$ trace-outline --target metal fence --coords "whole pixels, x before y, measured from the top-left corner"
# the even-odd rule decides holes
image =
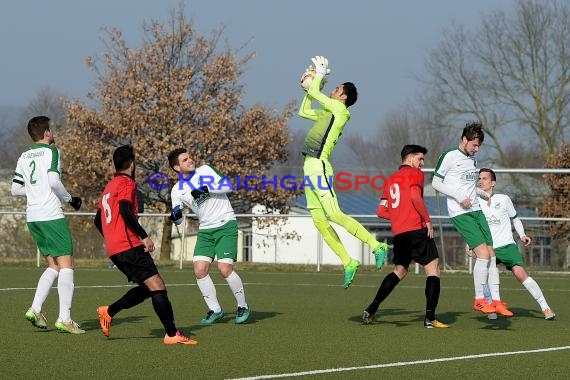
[[[559,240],[552,239],[549,232],[550,223],[563,222],[570,223],[570,210],[566,210],[568,215],[560,218],[551,218],[527,216],[521,216],[527,234],[533,238],[533,244],[527,247],[519,245],[527,267],[532,270],[568,271],[570,266],[570,238]],[[248,262],[256,262],[260,250],[275,250],[273,263],[284,264],[295,262],[286,254],[277,254],[280,244],[286,247],[290,236],[283,238],[279,232],[271,228],[252,231],[252,227],[259,218],[286,218],[291,222],[298,218],[310,218],[309,214],[269,215],[247,214],[237,214],[240,231],[239,253],[238,260]],[[193,249],[192,240],[196,238],[197,224],[192,215],[186,214],[184,224],[179,228],[173,228],[168,239],[162,239],[163,223],[169,214],[144,213],[139,215],[141,222],[157,246],[156,252],[160,252],[162,241],[168,242],[169,257],[156,256],[157,260],[178,260],[180,268],[191,258]],[[36,247],[27,230],[24,211],[0,211],[0,235],[1,243],[0,258],[39,258]],[[432,215],[436,232],[436,241],[440,254],[443,270],[470,270],[470,259],[465,253],[465,243],[452,226],[447,215]],[[106,258],[103,240],[92,224],[94,213],[84,212],[70,212],[65,214],[69,222],[74,240],[74,253],[78,258],[91,259],[102,259]],[[376,235],[377,239],[391,243],[392,237],[389,224],[379,219],[374,214],[350,215],[364,221],[365,227]],[[315,257],[309,262],[314,263],[317,271],[324,262],[321,250],[324,244],[319,234],[319,240],[316,245],[302,247],[297,253]],[[496,169],[496,173],[559,174],[570,175],[570,169]],[[358,254],[364,264],[372,264],[368,251],[362,248]],[[300,236],[310,232],[305,228],[301,228],[294,232]],[[445,202],[445,197],[438,197],[438,209]],[[263,247],[259,247],[260,235],[263,242]],[[423,169],[429,174],[434,169]],[[377,222],[370,222],[371,218]]]
[[[554,241],[550,238],[548,224],[552,221],[570,222],[570,218],[521,217],[527,234],[533,238],[533,243],[529,246],[519,245],[528,269],[539,271],[568,271],[570,267],[570,240],[562,241]],[[39,255],[25,224],[25,212],[0,211],[0,220],[4,227],[0,234],[3,242],[0,258],[36,258],[39,266]],[[465,243],[445,216],[432,216],[436,233],[436,241],[440,254],[440,259],[443,270],[470,270],[470,260],[465,251]],[[73,234],[75,257],[85,259],[102,259],[106,257],[103,240],[94,226],[89,226],[95,213],[72,213],[66,213]],[[240,229],[240,248],[239,261],[256,262],[255,257],[259,257],[259,251],[263,249],[274,250],[282,248],[287,251],[288,241],[272,231],[259,230],[255,232],[269,243],[266,247],[256,246],[253,242],[252,222],[260,218],[267,218],[267,215],[251,214],[237,214]],[[159,260],[177,261],[181,269],[191,259],[193,248],[192,240],[196,237],[197,225],[191,216],[187,214],[183,225],[173,231],[169,239],[169,257],[155,257]],[[147,230],[157,246],[156,256],[161,248],[162,221],[168,214],[154,214],[146,213],[140,215],[140,222]],[[319,271],[322,264],[322,256],[310,247],[306,247],[307,252],[292,252],[289,256],[285,254],[275,255],[275,264],[286,264],[297,261],[290,260],[290,255],[314,255],[315,270]],[[392,238],[389,223],[380,222],[364,226],[375,235],[377,239],[391,244]],[[310,219],[310,215],[271,215],[271,218],[286,218],[290,221],[297,218]],[[362,250],[361,262],[371,264],[372,260],[365,257],[370,251]],[[357,219],[375,217],[367,215],[351,215]],[[388,256],[389,263],[391,259],[391,249]],[[297,231],[302,237],[303,231]],[[321,239],[320,246],[324,244]]]

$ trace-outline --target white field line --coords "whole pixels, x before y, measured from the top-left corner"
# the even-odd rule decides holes
[[[342,286],[339,284],[326,284],[304,283],[288,283],[272,282],[268,283],[260,282],[244,282],[244,286],[289,287],[295,286],[304,287],[327,287],[336,288]],[[135,286],[134,284],[125,284],[121,285],[76,285],[74,289],[89,289],[112,288],[127,288]],[[35,287],[11,287],[7,288],[0,288],[0,292],[30,290],[35,290]],[[191,287],[196,286],[196,283],[166,283],[167,288],[170,287]],[[422,286],[399,284],[397,288],[418,289],[424,289],[424,287]],[[501,290],[514,291],[527,291],[521,284],[520,288],[501,287]],[[472,287],[451,287],[441,286],[441,289],[466,290],[472,290]],[[542,288],[543,291],[554,292],[570,292],[570,289],[554,289]],[[376,289],[379,285],[361,285],[355,284],[350,286],[353,288],[359,287],[364,288],[372,288]],[[221,283],[215,283],[216,286],[222,286],[228,284],[219,282]],[[52,289],[57,287],[55,285]]]
[[[506,352],[499,352],[452,357],[421,360],[414,361],[398,362],[363,366],[325,369],[299,372],[256,376],[251,377],[235,378],[230,380],[250,380],[267,379],[304,376],[313,375],[332,373],[345,372],[370,369],[376,369],[394,367],[400,367],[424,364],[429,364],[462,360],[478,359],[481,358],[529,354],[565,350],[570,349],[570,346],[561,346],[559,347],[554,347],[530,350]]]

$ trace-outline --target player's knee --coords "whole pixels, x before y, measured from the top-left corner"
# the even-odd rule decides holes
[[[352,219],[342,212],[342,211],[338,210],[328,215],[333,222],[338,224],[348,229],[351,225],[350,220]]]
[[[201,279],[209,275],[209,270],[210,262],[205,260],[195,260],[193,264],[193,267],[194,273],[197,279]]]
[[[439,264],[439,260],[435,259],[429,263],[424,266],[424,270],[427,277],[433,276],[438,277],[440,276]]]
[[[526,272],[522,267],[518,265],[514,265],[510,270],[511,270],[513,274],[517,279],[518,281],[522,283],[523,282],[528,278],[528,274]]]
[[[152,300],[153,303],[160,303],[169,302],[166,288],[162,290],[158,290],[152,291],[150,293]]]
[[[166,288],[164,282],[159,274],[156,274],[148,278],[141,283],[138,284],[145,286],[150,292],[155,291],[165,290]]]
[[[229,277],[233,272],[233,265],[226,263],[220,263],[219,261],[218,266],[218,270],[219,270],[221,275],[225,278]]]
[[[315,226],[319,232],[323,233],[329,229],[330,224],[325,218],[324,220],[320,219],[313,219],[313,222]]]
[[[396,275],[401,280],[406,276],[408,272],[408,268],[402,265],[396,265],[393,271]]]

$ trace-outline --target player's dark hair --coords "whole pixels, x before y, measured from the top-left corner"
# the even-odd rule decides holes
[[[479,174],[485,172],[490,174],[491,178],[492,181],[496,181],[496,176],[495,172],[491,169],[489,168],[482,168],[479,170]]]
[[[118,172],[128,169],[131,163],[135,161],[135,156],[133,147],[130,145],[124,145],[119,147],[114,151],[113,156],[113,161],[115,169]]]
[[[481,121],[469,121],[463,130],[461,138],[466,137],[467,141],[471,141],[479,138],[479,143],[483,143],[484,139],[484,133]]]
[[[343,92],[346,96],[345,104],[347,108],[348,107],[352,106],[357,100],[358,95],[356,87],[352,82],[346,82],[344,83],[343,84]]]
[[[427,154],[428,150],[424,147],[419,145],[410,144],[404,146],[401,152],[401,157],[403,162],[408,155],[413,154],[420,153]]]
[[[178,172],[174,168],[174,166],[179,164],[179,156],[184,153],[187,153],[187,149],[183,148],[178,148],[169,153],[168,158],[169,164],[172,169],[176,172]]]
[[[45,131],[50,129],[50,125],[49,123],[50,119],[46,116],[36,116],[29,120],[27,127],[28,132],[33,141],[35,142],[43,139],[44,133]]]

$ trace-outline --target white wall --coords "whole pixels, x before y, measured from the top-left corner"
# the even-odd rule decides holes
[[[273,227],[259,229],[255,220],[252,224],[252,244],[250,262],[265,263],[317,264],[320,256],[320,264],[341,265],[340,260],[325,243],[312,221],[310,215],[289,217],[286,223],[279,228]],[[350,256],[361,261],[365,265],[373,265],[374,262],[370,248],[338,225],[331,222],[331,224],[339,236]],[[300,239],[285,239],[280,237],[288,233],[292,233],[297,235]]]

